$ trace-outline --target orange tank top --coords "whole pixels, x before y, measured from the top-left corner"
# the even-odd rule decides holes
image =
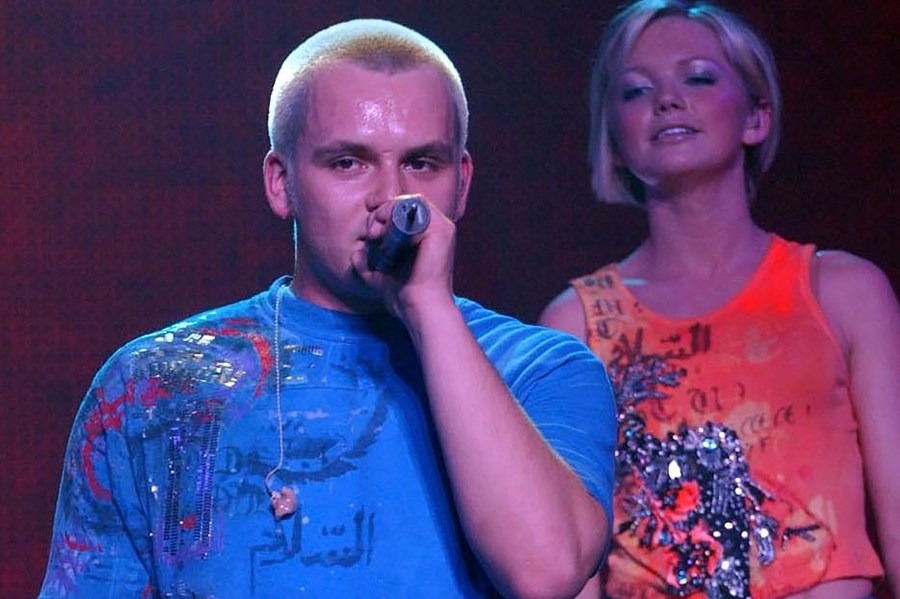
[[[623,283],[616,264],[571,282],[582,302],[588,327],[588,345],[607,365],[616,393],[619,413],[618,482],[614,500],[615,542],[609,558],[608,596],[620,598],[693,597],[753,597],[757,599],[784,597],[825,581],[848,577],[878,577],[884,573],[866,531],[864,485],[857,423],[849,397],[847,364],[810,287],[810,264],[815,247],[788,242],[774,235],[765,257],[743,290],[719,309],[703,317],[685,319],[664,317],[643,307]]]

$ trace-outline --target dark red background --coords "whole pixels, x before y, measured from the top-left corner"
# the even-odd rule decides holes
[[[8,333],[0,348],[0,457],[0,486],[7,499],[0,510],[0,597],[34,597],[42,579],[65,442],[74,412],[95,370],[118,345],[137,335],[200,310],[248,296],[290,269],[291,245],[288,227],[267,211],[260,178],[269,87],[284,56],[303,38],[330,23],[358,16],[390,17],[425,33],[445,49],[463,73],[472,107],[470,148],[477,166],[469,213],[461,225],[457,291],[530,321],[571,277],[623,256],[638,242],[644,230],[640,213],[600,206],[592,200],[586,163],[586,84],[592,50],[614,3],[594,0],[532,2],[352,0],[274,2],[202,1],[71,1],[3,0],[0,4],[0,278],[0,305]],[[787,106],[785,143],[756,208],[766,227],[792,238],[846,249],[878,262],[898,286],[900,270],[895,238],[897,223],[898,46],[900,3],[795,1],[730,3],[764,31],[779,57]]]

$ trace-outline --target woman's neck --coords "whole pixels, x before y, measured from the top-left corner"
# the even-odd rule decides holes
[[[665,210],[653,217],[650,235],[640,247],[620,265],[620,272],[626,285],[640,302],[656,313],[675,318],[694,318],[709,314],[723,306],[743,290],[763,261],[772,237],[756,225],[749,216],[737,216],[729,212],[736,209],[718,208],[701,216],[690,216],[690,212],[683,209]]]
[[[709,280],[724,272],[736,270],[742,271],[757,264],[768,244],[768,235],[754,223],[750,212],[748,199],[742,181],[738,184],[694,186],[688,191],[666,194],[650,194],[647,204],[650,234],[647,240],[623,265],[623,274],[629,275],[628,271],[633,270],[635,275],[660,281],[675,278]]]

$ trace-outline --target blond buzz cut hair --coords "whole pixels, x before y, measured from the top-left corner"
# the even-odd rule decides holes
[[[309,86],[316,72],[343,60],[375,71],[390,73],[406,71],[423,66],[433,67],[443,75],[455,113],[454,142],[457,151],[461,154],[467,142],[468,107],[463,85],[458,71],[445,53],[429,39],[413,30],[393,22],[379,19],[357,19],[333,25],[311,36],[290,53],[283,63],[276,77],[271,94],[268,116],[268,132],[271,149],[291,161],[298,141],[305,131],[306,106]]]

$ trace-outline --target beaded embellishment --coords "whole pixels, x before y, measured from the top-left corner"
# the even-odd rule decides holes
[[[636,408],[644,402],[662,402],[670,396],[665,389],[677,387],[686,373],[661,357],[635,352],[625,358],[614,360],[607,366],[616,391],[620,434],[616,455],[620,502],[628,518],[618,526],[618,536],[630,535],[640,549],[663,553],[662,568],[666,593],[682,597],[703,591],[710,599],[750,597],[750,562],[753,557],[764,567],[774,561],[777,550],[794,537],[814,541],[811,533],[821,527],[814,523],[800,527],[786,527],[767,512],[768,503],[776,498],[753,479],[737,433],[725,425],[709,422],[693,428],[683,424],[662,439],[647,431],[645,421]]]

